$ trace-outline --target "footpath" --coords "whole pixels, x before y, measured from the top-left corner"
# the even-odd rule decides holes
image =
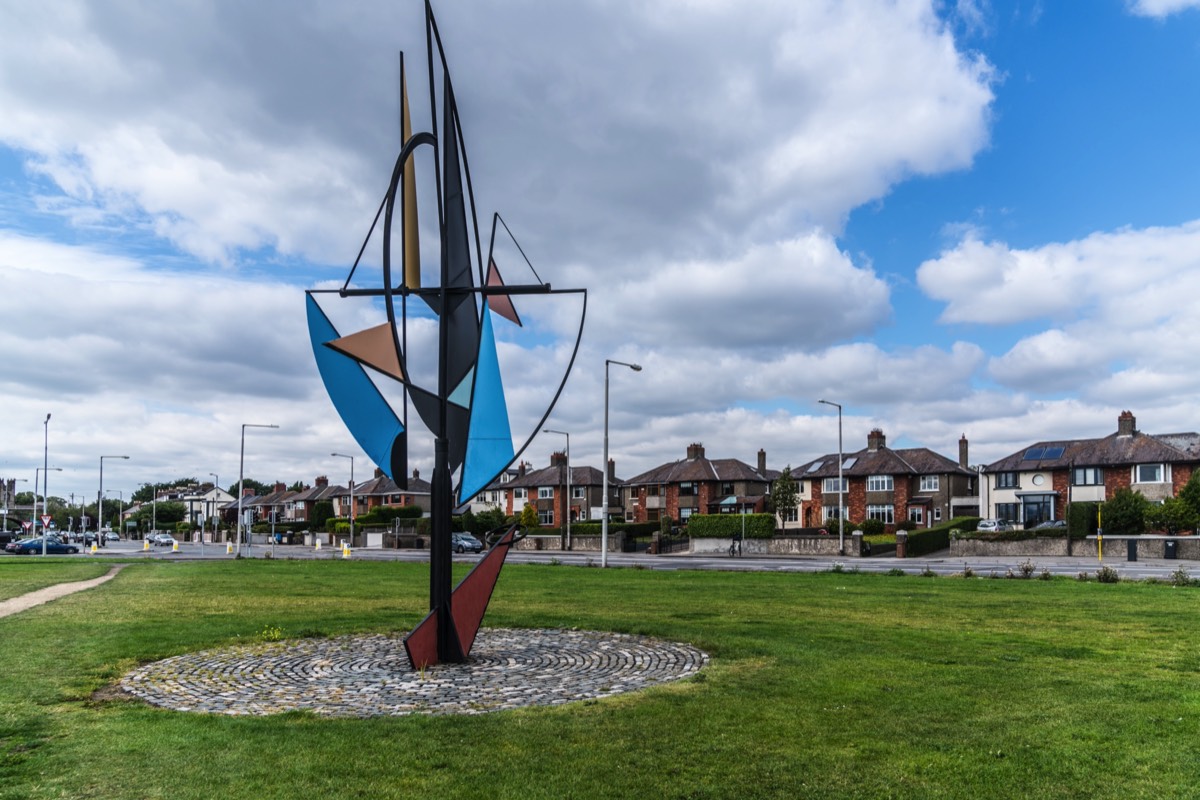
[[[93,588],[114,578],[127,564],[119,564],[112,567],[105,575],[91,580],[63,583],[54,585],[6,600],[0,602],[0,618],[12,615],[77,592]]]

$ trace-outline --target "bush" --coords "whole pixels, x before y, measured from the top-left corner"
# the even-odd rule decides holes
[[[1145,532],[1145,518],[1148,502],[1141,493],[1134,492],[1126,488],[1117,489],[1112,499],[1102,504],[1102,527],[1107,535],[1137,535]]]
[[[745,539],[769,539],[774,536],[776,520],[773,514],[749,514],[745,515],[735,514],[691,515],[688,521],[688,531],[691,536],[697,538],[719,538],[730,539],[742,535],[744,524]]]
[[[862,531],[865,536],[877,536],[883,534],[886,526],[881,520],[873,519],[869,519],[864,521],[861,525],[857,526],[857,529]]]
[[[1102,583],[1115,583],[1119,582],[1119,574],[1115,569],[1109,566],[1105,565],[1098,570],[1096,576],[1098,581]]]

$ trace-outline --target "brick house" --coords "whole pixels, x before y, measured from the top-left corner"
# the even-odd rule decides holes
[[[315,478],[314,485],[294,494],[290,499],[289,519],[299,522],[311,520],[316,503],[323,501],[333,501],[336,492],[345,490],[339,486],[330,486],[328,476],[319,476]]]
[[[1119,488],[1127,488],[1139,492],[1151,502],[1176,496],[1200,463],[1200,434],[1192,432],[1154,435],[1138,432],[1134,415],[1126,409],[1118,416],[1116,432],[1102,438],[1038,442],[984,467],[982,495],[984,515],[1032,527],[1043,521],[1064,519],[1067,505],[1072,502],[1109,500]]]
[[[553,452],[550,466],[539,470],[531,470],[529,464],[523,463],[517,468],[517,475],[503,484],[505,497],[504,512],[511,517],[520,515],[525,505],[531,503],[535,505],[541,526],[561,528],[565,526],[568,510],[572,522],[585,521],[599,517],[599,509],[602,505],[603,474],[596,468],[588,466],[569,466],[569,491],[568,490],[568,464],[565,452]]]
[[[625,484],[628,501],[626,506],[632,513],[633,522],[654,522],[665,516],[684,525],[692,514],[742,513],[762,513],[765,509],[765,500],[771,481],[779,472],[769,472],[766,467],[766,452],[759,450],[757,469],[737,459],[708,459],[702,444],[694,443],[687,447],[686,459],[663,464],[628,480]]]
[[[428,514],[431,507],[431,483],[420,478],[418,469],[414,469],[406,489],[402,489],[380,469],[376,467],[373,478],[355,485],[354,492],[355,517],[361,516],[380,506],[419,506]],[[340,517],[349,516],[350,492],[348,488],[338,487],[330,494],[335,503],[335,514]]]
[[[964,435],[959,441],[959,458],[957,462],[926,448],[888,448],[883,431],[877,428],[869,431],[866,449],[842,454],[842,509],[838,501],[838,453],[828,454],[793,469],[791,474],[797,485],[800,504],[794,526],[807,528],[824,527],[844,512],[847,523],[874,519],[881,520],[890,532],[898,521],[908,520],[920,527],[928,527],[958,515],[978,513],[977,474],[967,466],[968,443]]]

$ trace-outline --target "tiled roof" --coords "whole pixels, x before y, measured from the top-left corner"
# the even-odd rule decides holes
[[[769,480],[748,464],[736,459],[709,459],[705,457],[700,457],[663,464],[626,481],[628,485],[654,485],[712,481],[728,482],[741,481],[767,482]]]
[[[1184,433],[1154,435],[1135,432],[1131,435],[1112,434],[1098,439],[1066,440],[1038,442],[986,466],[985,472],[1004,472],[1041,469],[1061,469],[1088,466],[1113,466],[1152,463],[1168,463],[1200,461],[1200,433]],[[1039,449],[1044,453],[1048,448],[1056,458],[1026,458],[1032,453],[1036,455]]]
[[[955,461],[926,448],[909,448],[895,449],[882,446],[873,451],[868,449],[842,454],[843,461],[850,465],[842,467],[842,475],[848,478],[876,475],[925,475],[955,473],[972,476],[974,472],[963,467]],[[838,477],[838,453],[825,455],[792,469],[793,480]]]
[[[552,465],[539,470],[529,471],[523,476],[516,477],[504,484],[495,486],[500,489],[563,485],[567,482],[565,468],[561,465]],[[603,473],[594,467],[586,466],[571,466],[570,473],[572,486],[601,486],[603,482]],[[619,479],[612,481],[613,485],[621,483]]]

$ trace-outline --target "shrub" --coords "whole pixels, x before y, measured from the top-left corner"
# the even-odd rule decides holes
[[[1098,570],[1096,576],[1098,581],[1102,583],[1115,583],[1119,582],[1119,574],[1115,569],[1109,566],[1105,565]]]
[[[1115,492],[1113,498],[1102,505],[1102,527],[1108,535],[1138,535],[1145,531],[1145,515],[1149,502],[1139,493],[1123,487]]]
[[[964,563],[964,567],[962,573],[962,577],[967,578],[972,578],[975,574],[973,569],[969,565]]]
[[[1018,567],[1021,573],[1021,577],[1027,579],[1031,577],[1036,568],[1032,561],[1026,559],[1026,561],[1018,565]]]
[[[888,576],[903,576],[906,574],[903,569],[893,567],[885,573]]]
[[[865,536],[877,536],[885,533],[885,525],[881,520],[873,519],[867,519],[855,529],[861,530]]]
[[[1185,567],[1181,566],[1170,575],[1170,581],[1174,586],[1181,587],[1192,585],[1192,580]]]
[[[937,573],[932,570],[927,564],[920,574],[922,578],[923,577],[931,578],[932,577],[937,577]]]

